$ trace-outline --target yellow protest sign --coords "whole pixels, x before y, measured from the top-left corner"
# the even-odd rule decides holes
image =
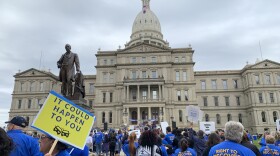
[[[91,129],[94,122],[94,116],[88,111],[76,105],[71,101],[65,98],[59,94],[53,91],[51,91],[48,96],[43,105],[32,124],[32,128],[33,127],[41,131],[50,135],[54,138],[58,140],[78,148],[83,149],[85,145],[86,141]]]

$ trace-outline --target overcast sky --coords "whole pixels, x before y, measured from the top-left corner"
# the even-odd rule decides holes
[[[99,47],[102,50],[116,50],[120,45],[123,49],[125,43],[129,41],[133,22],[136,16],[142,10],[142,4],[141,0],[78,0],[74,1],[64,0],[40,0],[42,1],[28,0],[21,1],[13,0],[0,0],[0,70],[1,74],[0,81],[0,97],[1,101],[0,108],[0,125],[8,119],[7,111],[9,110],[11,103],[11,94],[13,90],[14,82],[14,76],[19,70],[24,71],[30,68],[45,69],[50,69],[54,74],[58,75],[58,70],[56,66],[56,62],[64,51],[64,45],[69,42],[72,46],[72,51],[78,53],[81,64],[81,69],[85,75],[97,73],[95,71],[96,59],[95,55]],[[208,70],[222,70],[241,69],[245,66],[247,61],[252,64],[258,59],[269,59],[280,63],[279,51],[280,53],[280,0],[274,0],[267,1],[259,0],[253,0],[249,1],[237,0],[151,0],[150,5],[151,9],[157,16],[161,25],[161,29],[165,39],[170,43],[170,48],[183,48],[191,45],[194,50],[195,71]]]

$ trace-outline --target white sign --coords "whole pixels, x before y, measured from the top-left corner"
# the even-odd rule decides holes
[[[199,114],[200,110],[199,107],[190,105],[191,106],[187,106],[186,109],[187,115],[188,117],[188,121],[195,123],[197,123],[199,119]]]
[[[277,131],[280,131],[280,119],[277,119],[276,122]]]
[[[215,122],[200,122],[200,130],[203,130],[206,134],[210,134],[210,133],[215,131]]]
[[[129,136],[132,132],[136,132],[135,133],[137,137],[137,139],[139,139],[141,134],[140,130],[132,130],[134,131],[129,131]]]
[[[169,126],[167,122],[161,122],[160,125],[161,123],[161,128],[163,133],[166,135],[166,127],[168,127]]]

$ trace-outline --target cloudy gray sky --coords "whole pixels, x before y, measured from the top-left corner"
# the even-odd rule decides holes
[[[102,50],[116,50],[120,44],[123,48],[126,42],[130,40],[132,25],[135,17],[142,8],[142,4],[141,0],[79,0],[74,1],[64,0],[43,0],[39,1],[29,0],[20,1],[12,0],[0,0],[0,70],[1,74],[0,81],[0,97],[1,101],[0,108],[0,127],[4,121],[8,119],[7,111],[9,111],[14,83],[14,76],[19,70],[23,71],[32,68],[51,70],[54,74],[58,75],[58,70],[56,66],[56,62],[64,50],[65,43],[71,43],[73,51],[78,53],[81,61],[81,69],[84,74],[95,74],[96,59],[95,55],[98,48]],[[274,0],[267,1],[259,0],[253,0],[249,1],[237,0],[151,0],[150,5],[152,10],[159,18],[164,39],[168,40],[171,48],[179,48],[188,47],[190,43],[194,50],[195,71],[206,70],[218,70],[241,69],[245,66],[247,61],[253,64],[257,58],[262,59],[268,59],[275,61],[280,62],[279,52],[280,50],[280,0]],[[262,53],[262,58],[259,44],[260,42]]]

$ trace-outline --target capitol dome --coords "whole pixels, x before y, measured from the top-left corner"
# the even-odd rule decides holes
[[[139,12],[134,21],[132,29],[132,34],[131,34],[129,43],[126,44],[126,47],[129,46],[135,45],[143,42],[147,43],[152,44],[163,47],[168,47],[168,43],[163,40],[163,36],[161,32],[161,28],[160,23],[156,15],[150,10],[150,6],[149,4],[150,0],[142,0],[143,3],[142,10],[143,11]]]

